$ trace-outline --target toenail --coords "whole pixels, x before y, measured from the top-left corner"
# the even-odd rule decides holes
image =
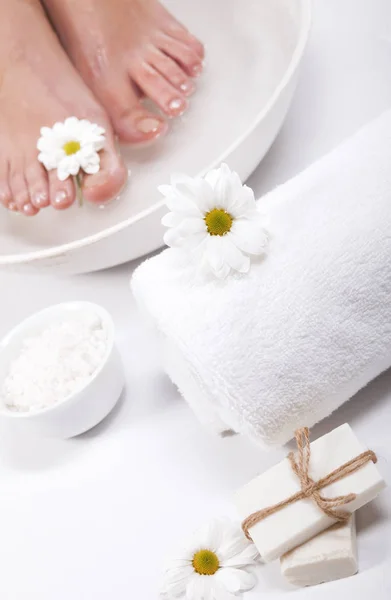
[[[11,211],[15,212],[19,210],[18,209],[17,206],[15,202],[11,201],[8,205],[8,209]]]
[[[192,69],[191,67],[191,71],[193,75],[193,76],[197,77],[202,74],[203,66],[202,64],[195,64],[197,65],[193,65]]]
[[[193,83],[189,81],[188,82],[184,82],[179,86],[181,90],[182,91],[186,94],[190,94],[194,91],[195,87]]]
[[[48,201],[48,197],[47,193],[43,192],[38,193],[34,194],[33,199],[33,203],[38,207],[43,207],[47,205]]]
[[[34,212],[34,208],[30,202],[27,202],[27,203],[23,205],[23,212],[27,215],[32,216],[30,215]]]
[[[160,120],[150,117],[140,119],[137,123],[137,128],[140,132],[148,134],[149,133],[155,133],[162,129],[163,124]]]
[[[174,98],[176,99],[171,100],[168,106],[169,111],[174,114],[179,116],[181,114],[185,111],[186,107],[186,103],[183,99],[179,98]]]
[[[54,204],[58,206],[62,206],[68,199],[68,194],[63,190],[57,192],[54,198]]]

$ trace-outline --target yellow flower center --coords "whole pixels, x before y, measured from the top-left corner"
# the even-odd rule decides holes
[[[234,220],[231,214],[222,209],[215,208],[206,214],[204,218],[206,225],[208,233],[213,236],[222,236],[228,233],[231,229],[233,221]]]
[[[195,571],[200,575],[205,575],[210,576],[215,574],[220,567],[219,560],[216,554],[210,550],[201,550],[194,554],[192,564]]]
[[[72,140],[67,142],[63,145],[63,150],[64,150],[67,156],[69,156],[75,154],[81,149],[81,144],[77,141]]]

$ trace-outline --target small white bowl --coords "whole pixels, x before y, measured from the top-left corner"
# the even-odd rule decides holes
[[[37,335],[51,325],[71,319],[77,320],[86,315],[96,315],[100,318],[107,333],[107,351],[101,365],[79,390],[50,407],[28,412],[15,412],[6,407],[0,395],[0,420],[2,427],[11,428],[17,432],[21,431],[46,437],[69,438],[80,434],[92,428],[105,418],[117,403],[125,383],[124,371],[120,356],[115,344],[115,330],[113,321],[109,313],[99,305],[87,302],[70,302],[52,306],[34,314],[22,322],[8,333],[0,343],[0,390],[9,370],[9,366],[19,355],[24,340],[28,337]]]

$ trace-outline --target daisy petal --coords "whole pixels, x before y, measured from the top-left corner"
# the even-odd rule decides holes
[[[202,232],[203,233],[198,233],[191,236],[183,243],[183,247],[187,250],[192,251],[194,255],[199,257],[201,261],[202,260],[204,249],[204,245],[208,237],[206,233]]]
[[[163,217],[161,221],[162,225],[168,227],[174,227],[178,226],[181,222],[183,218],[176,213],[170,212],[163,216]]]
[[[63,134],[64,130],[64,123],[60,122],[56,122],[52,128],[53,132],[59,136],[60,136]]]
[[[165,572],[165,577],[164,577],[167,584],[170,583],[175,583],[184,579],[189,578],[194,574],[194,568],[186,560],[186,564],[181,566],[175,566]]]
[[[96,152],[98,152],[104,149],[106,140],[105,141],[105,137],[101,136],[98,136],[100,137],[94,139],[92,143],[93,150]]]
[[[213,190],[205,180],[199,177],[192,180],[192,184],[184,183],[178,184],[175,188],[178,194],[187,198],[193,202],[199,209],[203,213],[208,210],[213,206]]]
[[[176,596],[183,595],[185,592],[189,581],[194,574],[194,570],[190,567],[187,568],[175,569],[166,573],[163,578],[161,586],[161,592],[165,593],[171,597]]]
[[[64,171],[67,171],[69,175],[71,175],[76,176],[80,169],[80,164],[77,156],[76,154],[67,157],[62,160],[59,166],[60,168],[61,166]]]
[[[51,137],[52,135],[52,129],[46,126],[45,126],[41,128],[40,131],[41,136],[46,137]]]
[[[106,134],[106,130],[104,127],[94,124],[94,131],[97,136],[102,136],[103,138]]]
[[[181,233],[184,237],[189,236],[196,233],[200,233],[204,232],[206,235],[207,231],[205,222],[202,218],[196,217],[198,218],[187,218],[182,220],[178,227]]]
[[[204,577],[203,580],[204,580],[203,599],[204,600],[213,600],[213,581],[214,581],[213,577]]]
[[[38,156],[38,161],[42,163],[48,171],[53,169],[57,167],[57,162],[53,157],[49,156],[46,154],[41,152]]]
[[[191,566],[191,560],[188,559],[184,557],[180,557],[182,558],[171,558],[166,564],[164,570],[166,572],[171,570],[172,569],[186,567]]]
[[[90,154],[84,154],[82,150],[75,155],[78,158],[81,168],[87,172],[87,173],[92,172],[98,172],[94,169],[97,167],[99,171],[100,165],[100,157],[97,153],[93,152]]]
[[[249,257],[243,254],[234,244],[231,240],[229,235],[223,236],[224,250],[225,260],[229,265],[233,269],[239,272],[243,273],[247,273],[250,268],[250,261]]]
[[[214,189],[205,179],[201,178],[199,181],[199,187],[203,198],[202,200],[205,210],[211,210],[214,206]]]
[[[209,576],[200,576],[196,575],[189,585],[186,591],[186,598],[192,597],[197,600],[213,600],[213,584],[214,578]],[[195,596],[191,596],[192,593]],[[189,586],[190,588],[190,593],[189,590]]]
[[[226,279],[230,272],[230,268],[228,264],[227,263],[223,263],[222,265],[217,268],[211,268],[212,272],[217,278],[222,280]]]
[[[241,181],[237,173],[230,170],[226,164],[222,164],[220,168],[209,173],[205,178],[209,183],[213,189],[214,193],[214,201],[216,206],[224,209],[237,218],[245,214],[247,210],[255,207],[255,202],[253,192],[247,187],[242,185]]]
[[[215,575],[221,585],[225,587],[230,592],[236,594],[242,591],[247,591],[253,588],[257,581],[254,575],[242,569],[230,568],[221,568]]]
[[[214,169],[210,171],[205,175],[205,181],[207,181],[214,190],[214,188],[218,179],[220,175],[220,169]]]
[[[216,205],[219,207],[225,208],[229,210],[230,201],[231,193],[231,183],[230,178],[223,167],[227,165],[222,165],[219,176],[215,183],[214,190],[214,194],[216,201]]]
[[[195,535],[195,539],[193,544],[196,549],[207,549],[217,553],[222,537],[222,533],[223,535],[221,524],[219,520],[213,520],[198,530]]]
[[[174,227],[166,231],[163,238],[166,245],[173,248],[182,246],[183,238],[182,236],[178,230],[179,229]]]
[[[239,530],[234,533],[232,532],[229,536],[227,535],[221,548],[221,552],[222,560],[230,560],[236,556],[241,554],[249,549],[254,549],[254,552],[256,552],[255,546],[245,537],[241,530]]]
[[[191,217],[201,217],[201,213],[199,208],[192,198],[179,194],[175,189],[169,196],[166,196],[166,203],[169,210],[173,212],[177,212],[186,216]]]
[[[235,189],[233,189],[233,193],[231,199],[231,203],[229,209],[232,215],[237,218],[241,217],[254,218],[254,216],[260,216],[254,214],[250,216],[249,213],[256,210],[256,203],[254,194],[252,189],[245,185],[241,186],[240,179]]]
[[[67,127],[71,127],[73,128],[78,126],[80,122],[78,121],[80,120],[73,116],[70,117],[69,117],[64,121],[64,125]]]
[[[260,219],[255,221],[242,219],[236,219],[233,224],[231,229],[230,236],[235,245],[241,250],[250,254],[258,255],[264,253],[268,240],[267,235],[262,226]]]
[[[231,593],[222,586],[216,581],[213,586],[212,593],[213,600],[237,600],[242,597],[240,596],[242,595],[233,594]]]
[[[186,590],[186,600],[204,600],[204,584],[205,576],[201,576],[196,574],[190,580],[187,585]]]
[[[100,165],[99,163],[97,164],[89,164],[82,168],[88,174],[96,174],[100,169]]]
[[[52,148],[52,144],[50,140],[49,140],[45,137],[40,137],[37,143],[37,149],[44,152],[50,151]]]
[[[257,579],[256,575],[252,572],[241,569],[235,569],[236,575],[240,580],[240,586],[241,591],[248,591],[254,588],[257,583]]]
[[[57,169],[57,174],[58,178],[60,181],[64,181],[70,176],[69,171],[65,168],[63,166],[59,165]]]
[[[259,553],[254,545],[251,545],[242,551],[229,556],[229,553],[226,554],[224,559],[220,562],[223,567],[244,567],[249,566],[254,564],[259,557]]]
[[[224,245],[222,237],[218,236],[209,236],[208,238],[206,251],[205,254],[205,258],[212,272],[217,278],[222,279],[226,278],[230,272],[230,268],[229,264],[225,261],[224,252]]]

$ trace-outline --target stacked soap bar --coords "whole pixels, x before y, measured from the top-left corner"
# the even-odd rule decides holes
[[[281,571],[287,580],[294,585],[301,587],[315,585],[352,576],[358,571],[358,564],[355,522],[355,518],[353,514],[347,523],[338,523],[314,537],[310,540],[285,554],[280,558]]]
[[[251,527],[249,532],[264,561],[268,562],[281,557],[290,552],[282,561],[282,568],[291,580],[301,581],[308,580],[307,586],[316,579],[322,580],[326,561],[330,567],[333,562],[332,554],[335,549],[334,560],[337,555],[337,547],[341,548],[339,531],[328,529],[337,522],[320,509],[312,498],[303,498],[268,516]],[[236,494],[235,502],[242,520],[260,510],[266,509],[286,500],[301,490],[299,478],[293,471],[289,460],[285,459],[281,462],[249,483]],[[319,481],[366,450],[346,423],[310,444],[309,476],[315,481]],[[343,506],[343,510],[352,513],[376,497],[385,486],[385,482],[373,462],[368,462],[354,472],[322,489],[321,494],[328,499],[355,493],[355,499]],[[348,571],[355,570],[356,555],[352,522],[340,531],[345,538],[343,555],[351,560]],[[334,573],[338,573],[339,566],[334,564]],[[317,536],[324,530],[328,530],[324,536]],[[312,580],[309,572],[311,563],[313,575]]]

